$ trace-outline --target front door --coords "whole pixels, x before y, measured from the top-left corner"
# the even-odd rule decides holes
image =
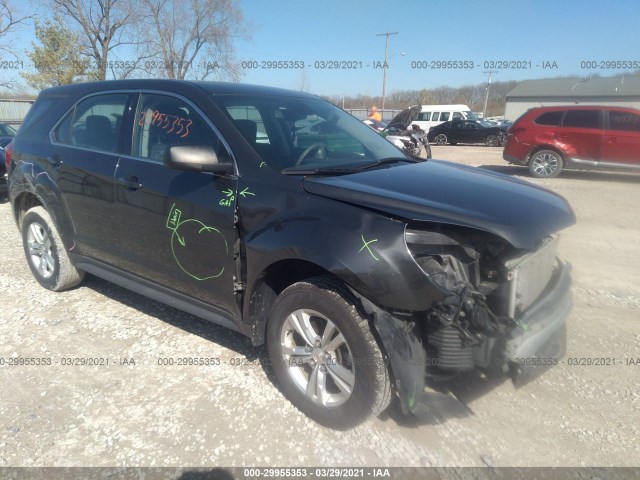
[[[212,305],[233,317],[238,318],[234,289],[236,232],[234,221],[237,185],[237,176],[178,170],[165,167],[161,160],[169,147],[175,145],[202,145],[214,148],[219,158],[231,159],[228,150],[217,133],[207,123],[194,106],[183,99],[167,95],[142,93],[139,97],[133,131],[132,156],[121,159],[115,172],[118,227],[117,243],[121,252],[122,268],[141,277]]]

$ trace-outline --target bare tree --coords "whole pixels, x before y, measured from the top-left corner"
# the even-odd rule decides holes
[[[16,14],[16,11],[8,1],[9,0],[0,0],[0,54],[2,57],[9,56],[15,59],[18,58],[16,50],[11,44],[6,42],[6,37],[15,32],[27,19],[31,18],[31,16],[20,16]],[[16,82],[9,80],[0,79],[0,87],[8,88],[13,90],[16,86]]]
[[[236,0],[141,0],[140,5],[144,11],[148,12],[150,28],[144,38],[148,54],[157,60],[145,62],[146,72],[173,79],[184,79],[188,77],[200,79],[209,78],[239,80],[241,71],[235,57],[233,39],[247,35],[244,24],[244,18]]]
[[[92,76],[97,80],[105,80],[109,67],[109,55],[116,48],[123,45],[130,45],[134,42],[127,38],[127,27],[134,23],[136,19],[132,3],[127,0],[50,0],[53,7],[65,17],[73,20],[78,28],[83,45],[83,53],[95,62],[95,71]],[[117,78],[123,75],[118,74],[121,68],[112,68],[111,72]],[[125,72],[131,70],[129,63],[122,65]]]

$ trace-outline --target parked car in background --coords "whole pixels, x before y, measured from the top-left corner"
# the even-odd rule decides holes
[[[428,133],[428,142],[444,145],[448,143],[452,145],[459,143],[483,143],[488,146],[497,147],[503,145],[504,140],[506,133],[506,127],[496,126],[481,120],[455,120],[450,122],[446,122],[430,129]]]
[[[565,106],[541,107],[530,109],[513,123],[508,132],[503,158],[510,163],[527,166],[534,177],[557,177],[563,169],[604,169],[640,171],[640,111],[629,107],[593,106]]]
[[[431,128],[448,121],[461,119],[470,120],[477,120],[477,116],[473,113],[467,105],[461,104],[453,104],[449,105],[422,105],[419,113],[416,118],[412,123],[417,125],[426,132]]]
[[[0,147],[5,147],[13,138],[16,134],[16,130],[8,124],[4,123],[0,123]]]
[[[558,231],[576,222],[571,208],[560,195],[501,174],[458,164],[413,158],[330,102],[306,93],[252,85],[148,79],[81,83],[42,90],[7,152],[12,215],[21,233],[27,266],[43,288],[59,291],[77,286],[88,272],[246,335],[255,346],[266,345],[271,367],[285,396],[300,410],[326,427],[348,429],[385,410],[394,397],[404,413],[422,414],[433,407],[425,384],[475,370],[511,378],[520,385],[559,361],[565,351],[566,321],[571,309],[570,266],[558,258]],[[210,344],[200,361],[215,360],[217,344]]]

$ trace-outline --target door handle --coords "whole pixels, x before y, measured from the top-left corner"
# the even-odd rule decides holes
[[[138,182],[138,178],[134,176],[129,178],[119,177],[117,178],[117,182],[123,185],[132,190],[138,190],[142,188],[143,186],[142,184]]]
[[[62,160],[58,154],[54,155],[46,158],[46,160],[52,167],[57,168],[62,165],[63,161]]]

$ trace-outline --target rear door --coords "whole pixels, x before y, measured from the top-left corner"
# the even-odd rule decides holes
[[[62,198],[73,222],[75,244],[73,252],[112,263],[117,260],[117,253],[111,236],[113,231],[112,216],[114,205],[114,189],[113,176],[123,147],[122,120],[128,110],[131,97],[127,92],[94,95],[81,100],[75,107],[71,109],[53,131],[54,154],[47,159],[57,178],[57,182]]]
[[[179,145],[212,146],[221,160],[231,161],[231,155],[225,142],[203,114],[190,102],[184,98],[167,94],[140,93],[134,118],[131,155],[121,159],[115,172],[116,188],[115,236],[121,253],[120,267],[129,272],[214,306],[233,317],[238,318],[234,289],[236,233],[234,220],[237,193],[237,176],[170,169],[163,165],[163,156],[170,146]]]
[[[640,166],[640,115],[632,112],[614,110],[606,111],[605,126],[601,160],[603,164],[610,163],[621,164],[621,166]]]
[[[600,159],[601,155],[603,134],[603,112],[599,109],[580,109],[576,110],[567,110],[563,120],[562,126],[555,129],[554,140],[567,155],[570,158],[579,162],[586,162],[584,166],[590,165],[595,166]]]

